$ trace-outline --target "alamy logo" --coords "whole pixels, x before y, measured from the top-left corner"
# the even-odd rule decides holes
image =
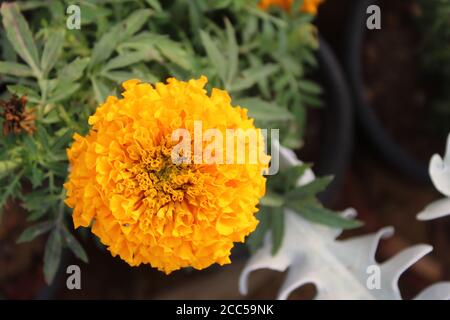
[[[171,162],[177,165],[184,164],[258,164],[269,165],[268,170],[264,170],[264,174],[269,175],[275,175],[278,171],[278,152],[272,145],[271,152],[271,157],[267,157],[267,147],[268,131],[270,131],[271,142],[279,139],[279,129],[257,129],[253,128],[245,129],[232,129],[220,130],[213,127],[203,131],[202,121],[194,121],[193,138],[190,131],[184,128],[175,129],[172,133],[172,141],[176,144],[171,152]]]
[[[366,13],[370,15],[367,19],[366,21],[366,25],[369,30],[380,29],[381,29],[381,10],[379,6],[375,5],[371,5],[367,7]]]
[[[76,289],[79,290],[81,289],[81,270],[79,266],[77,265],[69,265],[66,270],[66,272],[69,276],[67,277],[66,284],[67,289],[72,290]]]
[[[381,270],[379,266],[377,265],[369,265],[366,270],[366,272],[368,276],[366,282],[366,287],[370,290],[377,290],[381,289]]]
[[[77,29],[77,30],[81,29],[81,10],[79,6],[77,5],[70,5],[67,7],[66,14],[70,15],[68,16],[66,21],[66,25],[69,30],[72,30]]]

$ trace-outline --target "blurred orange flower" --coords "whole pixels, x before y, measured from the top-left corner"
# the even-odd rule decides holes
[[[266,11],[268,7],[273,6],[277,6],[281,8],[286,11],[290,10],[294,0],[261,0],[258,6]],[[313,15],[317,15],[318,6],[325,0],[304,0],[302,6],[300,10],[302,12],[309,13]]]

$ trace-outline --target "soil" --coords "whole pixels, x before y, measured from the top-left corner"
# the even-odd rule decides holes
[[[44,239],[42,237],[30,242],[18,244],[16,242],[22,231],[31,224],[26,221],[26,213],[21,209],[17,203],[10,202],[5,208],[0,225],[0,297],[11,299],[32,299],[45,284],[42,272],[42,260],[44,249]]]
[[[431,156],[435,153],[442,153],[446,137],[433,128],[432,117],[432,110],[430,102],[433,92],[433,82],[424,77],[421,71],[420,51],[421,47],[421,35],[415,20],[418,14],[418,8],[414,1],[385,1],[380,1],[382,17],[382,25],[381,30],[368,31],[365,41],[363,55],[364,76],[367,96],[370,104],[374,109],[381,123],[395,141],[422,163],[427,164]]]

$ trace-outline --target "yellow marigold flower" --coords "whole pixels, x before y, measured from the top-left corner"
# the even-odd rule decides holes
[[[286,11],[290,10],[294,0],[261,0],[259,4],[259,7],[265,10],[269,7],[273,5],[273,6],[277,6],[281,8]],[[325,0],[304,0],[303,3],[302,7],[300,9],[301,12],[311,13],[309,14],[315,15],[317,14],[318,6]]]
[[[203,130],[214,128],[224,133],[229,129],[255,129],[252,119],[247,118],[247,110],[240,107],[233,107],[228,92],[213,88],[210,97],[204,88],[207,81],[206,76],[185,82],[172,78],[155,86],[135,80],[123,82],[124,91],[121,99],[110,95],[89,120],[92,127],[87,136],[74,135],[74,143],[67,152],[71,167],[69,178],[65,186],[67,190],[66,204],[73,208],[73,219],[75,227],[89,227],[107,247],[113,256],[118,255],[133,267],[145,262],[167,273],[188,266],[201,270],[216,262],[221,265],[230,263],[230,252],[235,242],[243,242],[246,236],[256,228],[257,222],[255,215],[259,200],[265,193],[265,179],[261,172],[268,166],[265,161],[226,164],[216,163],[173,163],[171,155],[177,141],[173,141],[172,134],[176,129],[185,128],[194,137],[195,122],[201,119]]]

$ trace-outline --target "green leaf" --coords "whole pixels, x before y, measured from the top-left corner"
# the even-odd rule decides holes
[[[31,171],[31,175],[30,180],[32,184],[33,189],[34,189],[42,185],[43,180],[44,182],[45,177],[44,172],[38,168],[37,167],[33,167]]]
[[[271,218],[272,240],[272,255],[276,255],[281,246],[283,241],[284,231],[284,214],[283,210],[285,210],[281,207],[274,207],[272,210],[271,214]]]
[[[259,223],[256,229],[248,238],[246,243],[249,247],[252,252],[255,252],[263,243],[264,237],[269,229],[270,227],[270,213],[268,209],[262,206],[260,210],[255,217],[258,219]]]
[[[17,243],[22,243],[27,242],[33,240],[37,237],[51,230],[54,226],[54,222],[52,221],[46,221],[31,226],[23,231],[21,235],[19,237],[17,241]]]
[[[287,202],[288,201],[296,200],[308,197],[314,197],[318,193],[324,191],[329,184],[333,179],[332,175],[327,177],[323,177],[317,178],[306,185],[300,186],[288,192],[285,197]]]
[[[226,80],[226,85],[231,84],[238,70],[238,64],[239,60],[238,59],[239,49],[236,38],[234,29],[229,20],[225,19],[226,30],[227,34],[228,42],[228,64],[227,68],[228,70]]]
[[[312,81],[304,79],[303,79],[297,83],[300,90],[306,93],[315,94],[319,94],[322,92],[322,88],[319,85]]]
[[[60,82],[54,91],[51,95],[49,99],[49,103],[54,103],[59,102],[66,99],[70,97],[79,89],[81,85],[79,83],[69,82]]]
[[[54,229],[50,235],[47,241],[45,249],[44,258],[44,276],[47,284],[51,284],[57,272],[60,263],[62,250],[62,242],[61,235],[59,229]]]
[[[5,3],[2,3],[0,11],[3,19],[3,24],[8,38],[15,50],[19,55],[31,68],[35,74],[36,77],[40,77],[41,73],[39,65],[38,51],[31,32],[26,21],[20,12],[17,5],[14,3]]]
[[[26,194],[21,205],[30,213],[27,219],[31,221],[34,221],[41,218],[51,208],[52,204],[59,200],[58,196],[54,196],[49,194],[47,190],[40,189],[40,190],[30,192]]]
[[[200,35],[203,46],[212,65],[214,66],[217,73],[224,84],[226,83],[227,63],[225,58],[211,38],[209,34],[203,31],[200,31]]]
[[[94,77],[91,78],[91,83],[92,83],[96,101],[100,104],[104,102],[109,94],[111,90],[109,90],[107,86],[99,79]]]
[[[61,54],[64,42],[64,38],[65,34],[64,31],[57,31],[52,33],[50,37],[45,44],[41,60],[41,65],[42,73],[45,78],[49,72],[53,67],[57,61]]]
[[[163,10],[158,0],[146,0],[146,1],[149,5],[150,6],[157,12],[159,12],[163,11]]]
[[[75,60],[70,63],[66,65],[59,71],[58,76],[58,81],[61,82],[73,82],[81,78],[83,74],[84,69],[85,69],[89,62],[89,58],[76,58]]]
[[[14,177],[12,181],[10,181],[5,190],[1,193],[0,194],[0,218],[1,218],[3,211],[2,212],[3,207],[6,203],[9,198],[14,195],[17,190],[20,186],[20,178],[21,180],[23,174],[23,170],[19,173],[14,175]]]
[[[52,161],[47,163],[47,168],[59,177],[66,178],[67,175],[68,165],[66,162],[67,161]]]
[[[125,81],[134,78],[139,78],[144,81],[147,79],[142,78],[131,72],[123,71],[108,71],[108,72],[101,73],[104,77],[118,84],[122,84]],[[120,92],[122,92],[122,88],[123,87],[119,86]]]
[[[20,77],[28,77],[33,75],[33,71],[27,66],[23,64],[11,62],[8,62],[0,61],[0,74],[6,74],[15,76]]]
[[[283,177],[285,189],[286,191],[295,188],[299,179],[303,176],[306,170],[311,167],[309,164],[300,164],[302,165],[298,165],[290,167],[281,173],[282,178]]]
[[[13,174],[13,171],[19,167],[20,163],[20,161],[6,160],[2,160],[4,161],[0,161],[0,179],[8,175]]]
[[[27,101],[35,103],[39,103],[40,102],[40,98],[37,92],[34,90],[30,88],[20,85],[8,85],[7,87],[8,91],[19,96],[23,95],[27,96]]]
[[[323,101],[319,98],[315,96],[311,95],[307,95],[305,94],[300,97],[302,102],[309,107],[322,107],[323,105]]]
[[[279,106],[272,102],[268,102],[256,97],[249,98],[243,98],[233,101],[238,105],[248,109],[248,113],[249,117],[254,119],[257,121],[285,121],[294,119],[294,116],[286,109]]]
[[[229,91],[235,92],[244,90],[248,89],[252,87],[260,81],[265,78],[269,76],[279,70],[279,66],[272,64],[265,64],[267,65],[251,68],[244,71],[242,77],[237,78],[229,88]]]
[[[171,40],[167,38],[168,39],[162,39],[155,43],[156,47],[160,50],[161,54],[170,61],[187,70],[192,68],[192,62],[188,54],[181,44],[177,42]]]
[[[50,4],[40,0],[36,1],[29,0],[25,2],[18,2],[17,4],[19,7],[21,11],[32,10],[42,7],[48,6]]]
[[[335,212],[322,207],[319,202],[313,201],[306,201],[308,202],[288,203],[287,206],[306,219],[316,223],[326,225],[332,227],[343,229],[353,229],[362,226],[362,223],[358,220],[352,219],[348,219],[341,216]]]
[[[238,2],[234,0],[201,0],[204,1],[206,3],[206,7],[211,10],[223,9],[227,8],[231,6],[233,2]]]
[[[73,252],[77,257],[83,261],[83,262],[88,263],[88,258],[86,253],[79,242],[78,241],[66,228],[63,228],[63,234],[64,240],[66,244]]]
[[[48,153],[50,150],[49,140],[51,139],[45,127],[39,124],[35,133],[35,137],[36,137],[35,141],[39,142],[40,145],[44,153]]]
[[[103,35],[93,48],[90,65],[94,66],[108,59],[114,51],[119,43],[129,38],[141,28],[151,15],[152,10],[148,9],[141,9],[134,12],[128,17],[112,28],[111,28],[109,32]]]
[[[141,61],[148,61],[151,57],[151,53],[147,50],[142,50],[131,52],[125,52],[110,60],[104,66],[101,71],[103,73],[115,69],[122,68]]]
[[[264,206],[271,207],[279,207],[283,205],[284,203],[284,201],[283,196],[269,190],[268,190],[264,196],[260,201],[260,204]]]
[[[52,146],[51,147],[51,152],[54,153],[58,152],[61,149],[67,148],[67,147],[72,140],[73,132],[73,131],[68,128],[66,128],[60,136],[56,138]]]

